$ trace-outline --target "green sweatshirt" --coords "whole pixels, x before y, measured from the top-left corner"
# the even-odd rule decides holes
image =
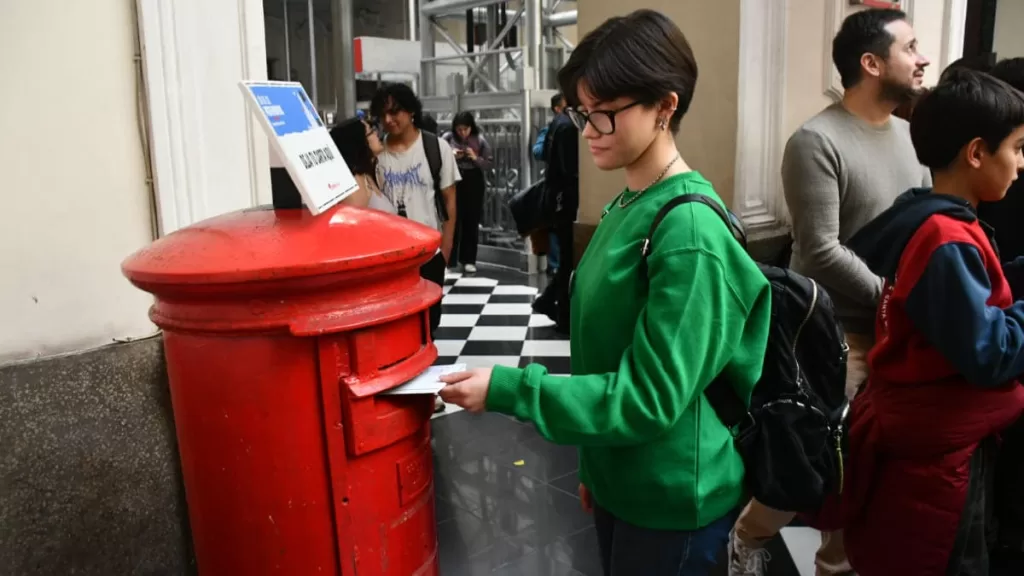
[[[576,272],[571,305],[571,341],[572,377],[551,377],[541,365],[494,368],[486,408],[531,421],[548,441],[580,446],[580,476],[599,505],[620,519],[648,529],[695,530],[721,518],[742,503],[744,466],[730,436],[701,392],[722,372],[747,400],[761,372],[770,319],[770,292],[767,280],[711,208],[694,202],[679,206],[659,225],[648,262],[649,283],[641,266],[641,246],[657,211],[673,196],[701,192],[720,202],[710,183],[695,171],[666,179],[623,208],[613,201],[596,231]]]

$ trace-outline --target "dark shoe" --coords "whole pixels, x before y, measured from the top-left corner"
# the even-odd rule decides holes
[[[553,302],[539,297],[532,303],[532,308],[537,314],[541,314],[546,316],[552,320],[557,322],[557,305]]]

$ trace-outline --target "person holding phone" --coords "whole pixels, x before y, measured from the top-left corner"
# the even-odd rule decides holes
[[[443,136],[453,149],[462,180],[456,184],[456,210],[459,215],[449,267],[454,267],[457,263],[462,265],[464,272],[471,274],[476,272],[476,264],[480,223],[486,190],[485,170],[490,168],[492,155],[490,145],[480,131],[471,112],[463,111],[456,115],[452,123],[452,130]]]

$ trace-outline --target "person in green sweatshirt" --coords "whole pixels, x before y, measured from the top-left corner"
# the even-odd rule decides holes
[[[571,377],[554,377],[539,365],[517,368],[499,366],[445,376],[441,397],[471,411],[492,410],[530,421],[549,442],[579,446],[582,502],[593,511],[605,576],[699,576],[708,572],[724,549],[744,495],[744,466],[730,432],[720,421],[702,392],[721,374],[747,399],[761,374],[771,315],[770,287],[764,276],[711,207],[691,202],[673,209],[657,229],[645,268],[641,261],[641,248],[657,211],[676,195],[703,194],[721,203],[711,184],[680,157],[674,138],[693,97],[698,67],[685,36],[671,20],[656,11],[640,10],[605,22],[580,42],[558,77],[572,117],[589,147],[594,163],[604,171],[624,169],[627,189],[610,203],[576,271],[571,301]]]

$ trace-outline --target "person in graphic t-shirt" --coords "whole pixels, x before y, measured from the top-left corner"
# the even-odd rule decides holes
[[[383,125],[386,133],[383,150],[378,159],[383,183],[383,191],[396,207],[398,214],[440,231],[442,235],[440,252],[420,269],[422,277],[443,287],[445,270],[452,249],[456,219],[456,184],[461,180],[454,153],[448,143],[437,136],[441,159],[440,186],[448,216],[444,222],[440,221],[435,202],[435,187],[424,149],[421,130],[423,117],[422,104],[409,86],[397,83],[383,86],[375,95],[371,103],[371,115]],[[430,310],[431,332],[435,331],[440,324],[441,308],[439,303]]]

